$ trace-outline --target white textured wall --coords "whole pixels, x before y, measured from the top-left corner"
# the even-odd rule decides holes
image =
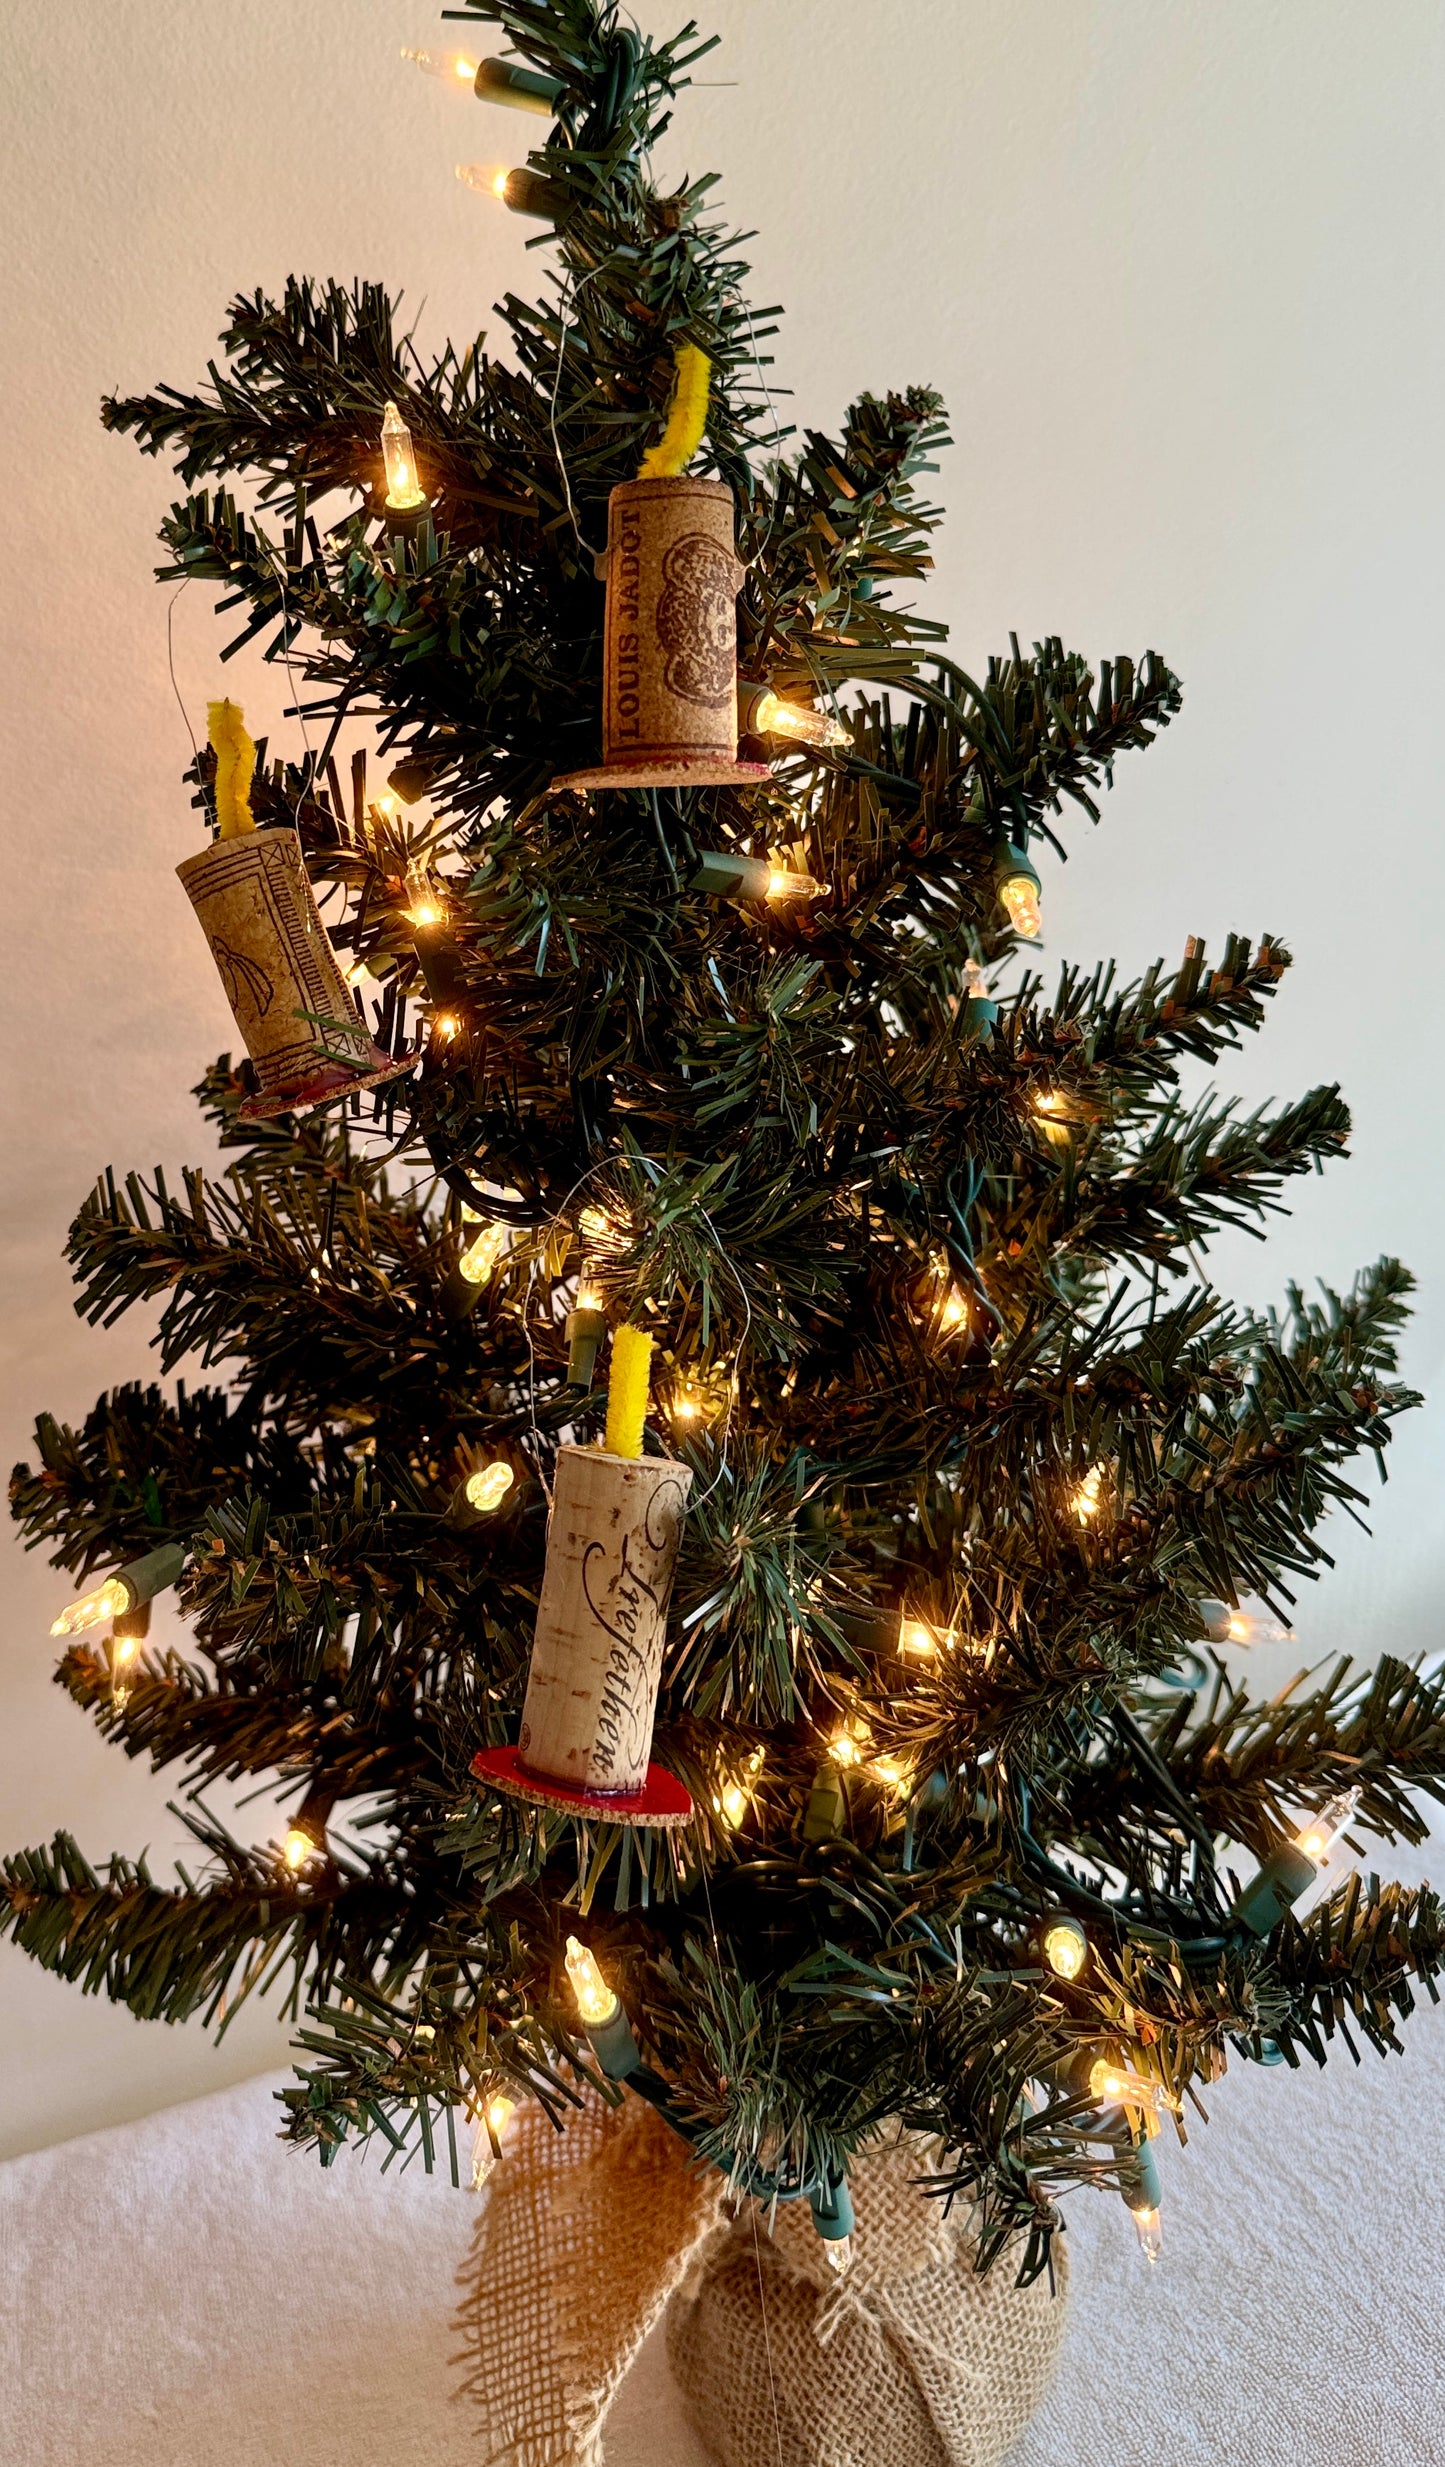
[[[932,600],[965,663],[1049,629],[1094,654],[1157,645],[1186,680],[1186,712],[1151,755],[1126,760],[1105,823],[1047,883],[1050,956],[1114,953],[1130,968],[1231,928],[1287,934],[1301,963],[1234,1082],[1250,1099],[1338,1076],[1356,1107],[1355,1159],[1301,1192],[1294,1220],[1262,1250],[1231,1244],[1220,1271],[1252,1300],[1396,1248],[1423,1280],[1408,1364],[1423,1386],[1442,1387],[1439,724],[1445,16],[1427,0],[783,0],[697,0],[726,38],[668,148],[674,165],[721,168],[734,218],[758,229],[756,296],[789,304],[777,370],[805,419],[829,422],[854,390],[928,379],[947,392],[957,441],[938,480],[949,509]],[[79,1415],[105,1380],[145,1369],[142,1326],[92,1336],[73,1316],[59,1247],[93,1172],[198,1154],[186,1088],[229,1032],[217,982],[171,868],[195,843],[179,773],[188,746],[166,675],[165,600],[148,577],[168,477],[97,426],[101,390],[199,378],[230,293],[299,272],[377,275],[404,291],[426,334],[469,333],[504,290],[536,280],[523,225],[454,185],[454,160],[513,156],[532,127],[403,71],[395,50],[437,30],[424,0],[53,0],[10,18],[4,487],[8,807],[4,1239],[8,1457],[22,1452],[35,1408]],[[17,2147],[137,2112],[271,2060],[277,2035],[254,2023],[217,2055],[197,2033],[146,2027],[41,1977],[8,1949],[0,1967],[0,2147]],[[0,1640],[0,1838],[17,1844],[71,1823],[92,1851],[173,1844],[163,1788],[102,1747],[48,1680],[47,1626],[64,1583],[15,1553]],[[1432,1648],[1442,1565],[1440,1420],[1434,1406],[1402,1431],[1372,1547],[1341,1531],[1339,1568],[1301,1611],[1310,1647]],[[194,718],[218,683],[219,633],[197,588],[175,610],[177,676]],[[244,667],[237,691],[274,726],[283,693]]]

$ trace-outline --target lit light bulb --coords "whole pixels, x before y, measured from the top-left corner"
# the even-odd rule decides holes
[[[465,1483],[465,1496],[468,1504],[475,1510],[486,1513],[498,1507],[512,1487],[515,1479],[513,1468],[503,1460],[498,1460],[474,1472]]]
[[[896,1792],[905,1790],[911,1777],[911,1768],[902,1760],[889,1754],[873,1760],[870,1768],[874,1777]]]
[[[607,1983],[590,1949],[570,1934],[566,1942],[565,1963],[581,2018],[586,2025],[600,2025],[612,2020],[619,2010],[619,2000]]]
[[[1250,1598],[1235,1606],[1207,1597],[1199,1605],[1210,1641],[1248,1646],[1293,1642],[1296,1632],[1262,1604]]]
[[[582,1209],[578,1220],[580,1233],[588,1240],[595,1242],[603,1240],[612,1235],[616,1229],[613,1218],[607,1210],[594,1204],[590,1204]]]
[[[450,1042],[456,1035],[461,1024],[456,1014],[448,1011],[444,1011],[435,1015],[433,1022],[434,1032],[439,1041]]]
[[[455,166],[455,177],[462,183],[477,193],[491,196],[502,202],[506,202],[507,185],[510,174],[508,166],[494,166],[475,163],[460,163]]]
[[[395,402],[386,403],[381,432],[381,444],[388,486],[385,503],[394,511],[411,511],[425,504],[426,500],[418,482],[410,431]]]
[[[1055,1975],[1066,1980],[1073,1980],[1080,1976],[1088,1960],[1089,1948],[1087,1936],[1076,1921],[1059,1919],[1051,1923],[1044,1935],[1042,1948],[1045,1959]]]
[[[129,1588],[121,1577],[112,1576],[93,1591],[68,1605],[51,1625],[51,1636],[69,1636],[101,1624],[105,1621],[123,1615],[133,1606]]]
[[[738,1783],[734,1782],[727,1785],[714,1800],[715,1811],[721,1816],[730,1829],[736,1830],[742,1823],[748,1812],[749,1798],[745,1789]]]
[[[950,1332],[967,1323],[969,1316],[967,1299],[956,1285],[951,1285],[940,1302],[937,1313],[937,1326],[941,1332]]]
[[[300,1826],[294,1825],[288,1828],[283,1845],[283,1858],[288,1869],[294,1873],[299,1871],[316,1852],[317,1845],[310,1834]]]
[[[897,1645],[899,1655],[921,1658],[933,1658],[939,1653],[942,1641],[937,1630],[922,1620],[904,1615],[900,1617]]]
[[[1090,2093],[1099,2103],[1127,2105],[1156,2112],[1162,2107],[1173,2105],[1163,2087],[1129,2066],[1107,2058],[1100,2058],[1091,2067],[1089,2078]]]
[[[435,52],[419,48],[402,47],[400,56],[423,72],[445,82],[472,85],[477,77],[479,63],[462,52],[454,51]]]
[[[836,1766],[853,1767],[861,1764],[862,1754],[857,1740],[847,1729],[838,1729],[829,1741],[829,1755]]]
[[[769,688],[744,698],[740,712],[740,724],[744,733],[783,736],[818,747],[836,746],[851,743],[849,731],[830,713],[785,701]]]
[[[1097,1465],[1090,1468],[1075,1491],[1071,1502],[1074,1514],[1080,1523],[1089,1523],[1100,1509],[1103,1478],[1103,1468]]]
[[[139,1654],[142,1640],[140,1636],[116,1631],[111,1636],[111,1702],[116,1709],[123,1710],[128,1703],[132,1692],[129,1682],[130,1666]]]
[[[503,1224],[495,1221],[487,1224],[469,1245],[458,1260],[458,1270],[464,1281],[471,1285],[480,1285],[488,1281],[502,1258],[510,1248],[510,1230]]]
[[[853,2248],[851,2234],[837,2238],[824,2240],[824,2249],[831,2268],[841,2277],[849,2271],[853,2258]]]
[[[1042,920],[1038,886],[1028,874],[1015,873],[1006,876],[999,884],[999,894],[1014,930],[1021,938],[1033,940],[1041,934]]]
[[[444,911],[436,895],[429,871],[424,863],[417,863],[408,869],[405,880],[408,916],[412,924],[419,927],[427,927],[442,922]]]
[[[388,791],[379,795],[374,801],[375,810],[386,821],[394,820],[400,811],[400,799],[393,793]]]
[[[473,2190],[480,2190],[486,2182],[496,2163],[494,2140],[499,2143],[516,2109],[516,2101],[505,2094],[496,2093],[488,2101],[483,2113],[476,2120],[471,2163],[471,2184]]]
[[[361,959],[353,959],[344,970],[344,981],[349,989],[355,989],[365,980],[369,973],[367,961]]]
[[[579,1311],[600,1311],[603,1307],[602,1297],[599,1287],[591,1281],[582,1280],[577,1288],[574,1308]]]
[[[1159,2262],[1162,2246],[1161,2213],[1156,2205],[1131,2210],[1141,2253],[1151,2267]]]
[[[813,898],[821,894],[824,886],[807,874],[770,865],[767,880],[766,897],[771,901]]]
[[[1327,1861],[1334,1843],[1353,1820],[1362,1794],[1357,1786],[1353,1786],[1331,1798],[1313,1819],[1294,1837],[1296,1847],[1318,1866]]]
[[[993,999],[981,965],[976,959],[970,956],[964,962],[964,986],[966,998],[970,1000],[989,1001]]]
[[[702,1409],[699,1398],[691,1386],[686,1386],[671,1400],[671,1412],[674,1419],[683,1422],[691,1422],[698,1418]]]
[[[1033,1102],[1034,1110],[1043,1115],[1057,1114],[1061,1108],[1062,1100],[1056,1092],[1049,1090],[1041,1090],[1034,1095]]]

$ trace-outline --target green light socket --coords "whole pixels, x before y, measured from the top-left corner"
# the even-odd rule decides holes
[[[742,901],[759,901],[766,898],[772,869],[767,859],[737,855],[729,852],[708,850],[700,852],[697,868],[689,881],[688,888],[709,896]]]
[[[118,1571],[119,1580],[126,1588],[129,1597],[124,1618],[159,1594],[177,1584],[185,1568],[186,1552],[182,1545],[167,1543]]]
[[[481,100],[534,113],[550,119],[556,117],[556,107],[563,92],[561,83],[509,61],[490,57],[480,61],[474,82],[474,94]]]

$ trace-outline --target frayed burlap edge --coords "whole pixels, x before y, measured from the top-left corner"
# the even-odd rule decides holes
[[[515,2467],[600,2467],[602,2434],[618,2387],[676,2287],[716,2230],[725,2185],[716,2170],[699,2168],[688,2148],[644,2102],[630,2098],[614,2108],[590,2096],[558,2132],[540,2106],[530,2102],[513,2121],[459,2278],[463,2377],[457,2395],[476,2406],[486,2462],[507,2460]]]

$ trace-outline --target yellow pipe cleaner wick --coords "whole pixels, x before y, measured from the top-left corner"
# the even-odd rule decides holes
[[[242,708],[228,699],[207,703],[209,742],[216,756],[215,797],[220,839],[230,839],[256,830],[250,801],[250,790],[257,750],[245,727]]]
[[[643,1451],[643,1429],[648,1403],[650,1360],[653,1344],[652,1336],[636,1326],[625,1324],[615,1332],[612,1342],[604,1447],[607,1453],[626,1458],[639,1458]]]
[[[638,477],[681,476],[701,443],[707,419],[711,366],[708,356],[696,345],[685,341],[675,348],[676,381],[665,430],[660,440],[643,455]]]

